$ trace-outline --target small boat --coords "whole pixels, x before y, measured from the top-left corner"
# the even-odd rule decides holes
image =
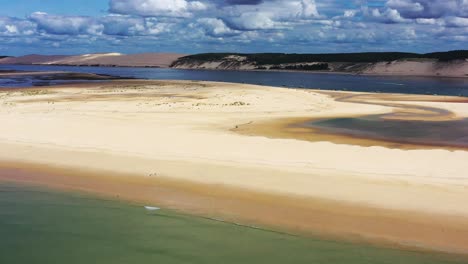
[[[144,206],[145,209],[149,211],[155,211],[160,210],[160,208],[151,206]]]

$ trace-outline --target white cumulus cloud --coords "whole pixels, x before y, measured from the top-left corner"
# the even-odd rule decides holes
[[[227,26],[224,22],[223,20],[216,18],[201,18],[197,20],[198,25],[200,25],[207,34],[214,37],[221,37],[233,35],[237,35],[241,32],[232,29]]]
[[[199,1],[175,0],[110,0],[110,12],[121,14],[136,15],[148,17],[152,16],[157,17],[157,16],[170,17],[188,17],[192,15],[192,12],[199,11],[207,9],[207,5]]]
[[[50,15],[46,13],[40,12],[35,12],[30,15],[29,19],[37,24],[38,29],[43,31],[47,33],[59,35],[70,35],[91,34],[95,34],[102,30],[102,27],[97,26],[96,22],[93,18],[82,16],[62,16]]]

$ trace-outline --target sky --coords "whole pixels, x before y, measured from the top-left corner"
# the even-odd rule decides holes
[[[207,52],[245,52],[327,53],[348,52],[381,51],[429,52],[462,49],[468,49],[468,0],[12,0],[0,0],[0,55],[15,56],[29,54],[76,54],[106,52],[117,52],[129,54],[147,52],[173,52],[189,54]]]

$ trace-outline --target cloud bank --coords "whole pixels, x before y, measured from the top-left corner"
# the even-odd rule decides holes
[[[49,53],[59,52],[78,53],[84,51],[96,52],[103,51],[137,52],[150,51],[171,51],[191,53],[212,51],[269,52],[273,51],[286,52],[345,52],[371,50],[400,50],[424,52],[441,49],[460,49],[465,47],[468,39],[468,0],[376,0],[372,1],[360,0],[346,1],[340,0],[164,0],[109,0],[107,12],[101,16],[86,16],[51,14],[38,11],[23,17],[0,17],[0,53],[10,50],[27,50],[42,49]]]

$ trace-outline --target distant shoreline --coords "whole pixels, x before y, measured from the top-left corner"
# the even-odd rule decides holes
[[[149,53],[133,54],[105,53],[74,55],[41,55],[35,54],[16,57],[10,57],[0,58],[0,65],[29,65],[60,66],[126,68],[164,68],[194,70],[220,70],[266,72],[295,72],[321,74],[342,74],[372,76],[401,76],[455,78],[468,78],[468,50],[455,50],[457,51],[440,52],[423,54],[396,52],[374,52],[352,53],[320,54],[250,53],[208,53],[191,55],[172,53]]]
[[[459,79],[468,78],[468,75],[464,76],[451,76],[429,75],[419,75],[397,74],[391,74],[379,73],[381,74],[373,73],[354,73],[350,72],[330,71],[321,71],[287,70],[276,70],[278,69],[270,70],[243,69],[211,69],[189,68],[180,68],[168,67],[167,69],[183,70],[204,71],[217,71],[252,72],[277,72],[298,73],[321,74],[339,75],[362,76],[379,76],[410,77],[418,77],[442,79],[447,78],[451,78]]]
[[[319,74],[339,75],[360,76],[369,76],[396,77],[420,77],[424,78],[445,79],[463,79],[468,78],[468,75],[460,76],[452,76],[430,75],[405,74],[393,73],[359,73],[336,71],[317,71],[295,70],[286,70],[270,69],[266,70],[250,69],[220,69],[198,68],[182,68],[172,67],[150,66],[128,66],[106,65],[82,65],[60,64],[0,64],[0,66],[35,66],[68,67],[85,67],[108,68],[136,68],[159,69],[188,70],[195,71],[221,71],[244,72],[277,72],[296,73]]]

